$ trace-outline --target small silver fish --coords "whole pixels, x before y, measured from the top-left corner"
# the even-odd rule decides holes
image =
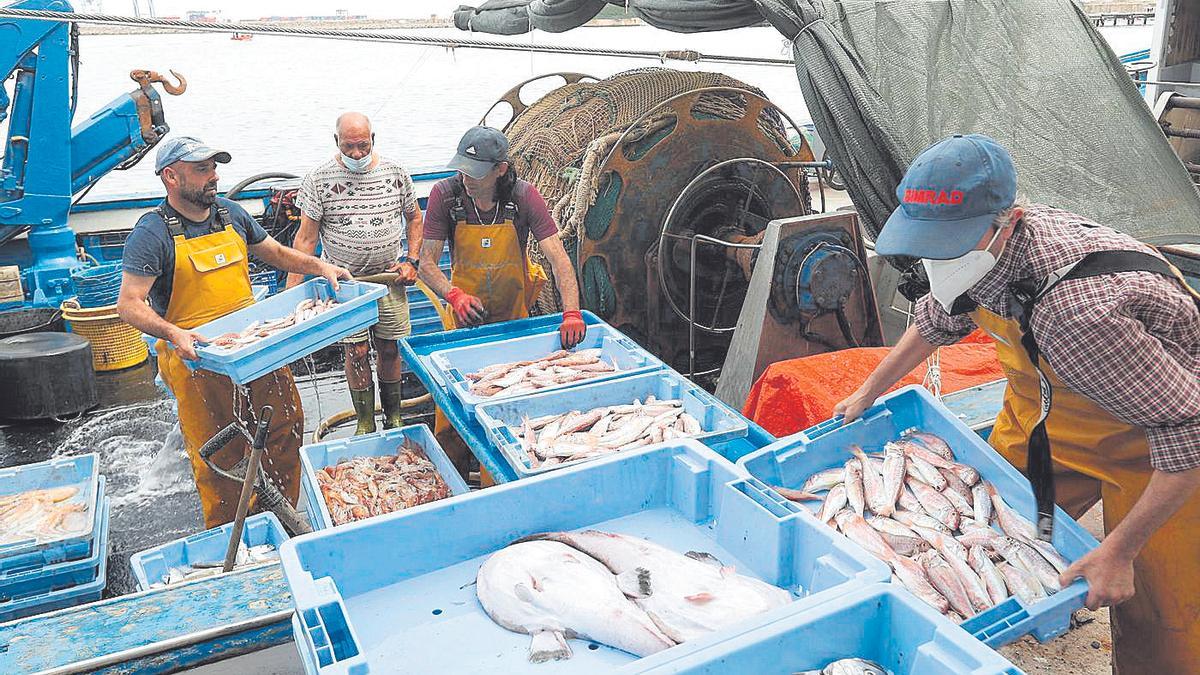
[[[865,512],[865,501],[863,473],[860,463],[857,459],[851,459],[844,464],[844,481],[846,488],[848,502],[853,510],[861,517]]]

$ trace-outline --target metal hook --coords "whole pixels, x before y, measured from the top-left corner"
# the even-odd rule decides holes
[[[187,85],[186,78],[176,71],[170,68],[169,72],[177,79],[178,84],[173,84],[166,78],[155,71],[140,69],[130,71],[130,77],[144,89],[149,88],[150,84],[155,83],[160,84],[166,93],[177,96],[182,94],[186,91]]]

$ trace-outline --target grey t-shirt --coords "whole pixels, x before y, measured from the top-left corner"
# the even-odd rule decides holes
[[[142,215],[126,240],[122,264],[123,270],[134,275],[156,277],[149,294],[151,308],[161,316],[165,316],[172,292],[175,263],[175,247],[165,222],[155,210]],[[265,240],[268,234],[254,218],[242,207],[236,203],[219,197],[216,204],[227,209],[235,231],[250,245],[257,244]],[[209,218],[203,222],[193,222],[176,213],[184,229],[184,236],[189,239],[209,234],[211,225],[218,216],[215,206],[210,212]],[[164,201],[163,206],[169,212],[173,211]]]

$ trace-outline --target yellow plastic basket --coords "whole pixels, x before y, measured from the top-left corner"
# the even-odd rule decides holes
[[[93,350],[93,369],[98,372],[120,370],[142,364],[148,357],[148,348],[139,331],[121,320],[114,305],[83,309],[72,299],[64,302],[61,306],[63,317],[69,325],[70,331],[88,340]]]

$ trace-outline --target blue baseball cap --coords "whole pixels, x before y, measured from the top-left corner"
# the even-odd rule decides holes
[[[987,135],[953,135],[930,146],[915,159],[895,191],[900,205],[887,220],[876,242],[875,249],[879,255],[912,257],[940,260],[958,258],[976,247],[997,214],[1012,206],[1016,198],[1016,172],[1010,153]]]
[[[508,159],[509,141],[501,131],[489,127],[477,126],[468,130],[459,142],[456,154],[447,164],[448,168],[460,171],[473,178],[479,179],[486,175],[497,164]]]
[[[155,175],[160,174],[164,168],[178,161],[199,162],[212,158],[221,163],[228,163],[232,159],[228,152],[211,148],[202,143],[199,139],[188,136],[178,136],[163,141],[157,151],[155,163]]]

